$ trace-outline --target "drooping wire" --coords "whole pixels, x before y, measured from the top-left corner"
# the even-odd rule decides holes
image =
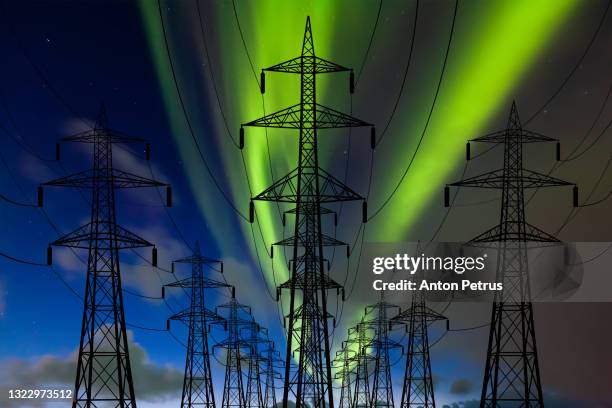
[[[0,252],[0,257],[2,257],[21,264],[25,264],[35,266],[47,266],[47,264],[34,261],[32,261],[20,258],[6,254],[7,253]]]
[[[424,127],[408,165],[392,191],[378,208],[374,211],[372,215],[368,217],[368,221],[372,220],[375,217],[384,209],[399,189],[412,165],[419,150],[429,126],[430,121],[434,111],[444,77],[453,39],[457,14],[459,4],[459,0],[456,0],[455,3],[449,36],[441,71],[434,96]]]
[[[528,124],[543,111],[546,106],[561,92],[578,69],[582,64],[586,56],[590,50],[596,38],[597,38],[605,20],[608,12],[612,3],[612,0],[609,0],[600,20],[584,51],[574,66],[570,71],[566,77],[554,93],[535,111],[533,115],[528,118],[524,125]]]
[[[413,26],[408,56],[401,84],[390,115],[381,133],[376,142],[377,147],[381,143],[389,128],[394,118],[398,108],[400,102],[402,98],[405,87],[410,66],[412,61],[413,53],[414,48],[417,29],[419,6],[419,0],[416,0],[414,15]],[[379,11],[380,14],[380,8]]]
[[[232,201],[220,184],[214,175],[211,168],[202,151],[194,131],[186,109],[181,90],[179,86],[174,64],[169,45],[164,19],[163,12],[161,4],[161,0],[157,0],[158,9],[161,25],[165,48],[173,81],[181,109],[190,135],[194,143],[207,172],[211,178],[215,186],[222,195],[227,204],[234,210],[239,217],[248,222],[248,217],[241,212]]]
[[[2,194],[0,194],[0,200],[2,200],[9,203],[17,206],[26,207],[38,207],[34,204],[31,204],[26,202],[22,202],[9,198],[6,196]]]

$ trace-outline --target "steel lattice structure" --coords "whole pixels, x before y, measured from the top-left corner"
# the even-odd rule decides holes
[[[232,288],[232,296],[229,302],[222,305],[217,306],[216,311],[218,315],[218,309],[227,309],[226,326],[228,333],[226,339],[214,345],[213,350],[217,348],[222,348],[226,350],[226,368],[223,392],[222,407],[225,408],[236,407],[243,408],[247,406],[243,384],[243,372],[241,364],[243,357],[243,349],[250,353],[251,349],[249,343],[243,340],[240,335],[241,328],[248,327],[254,323],[251,314],[251,308],[238,302],[235,297],[235,288]]]
[[[447,318],[427,307],[423,292],[415,291],[409,309],[403,311],[391,319],[390,328],[397,325],[406,326],[409,333],[407,341],[407,352],[406,364],[400,408],[435,408],[435,403],[429,347],[428,327],[430,323],[446,319]]]
[[[373,351],[374,366],[370,407],[379,407],[394,408],[394,400],[391,373],[390,352],[395,349],[404,349],[401,345],[389,337],[390,321],[389,312],[395,310],[399,311],[399,307],[385,301],[382,295],[381,300],[375,304],[366,307],[366,316],[374,314],[373,318],[364,322],[370,326],[376,332],[370,344],[370,346]]]
[[[502,204],[499,224],[470,241],[471,245],[482,246],[491,245],[499,249],[496,280],[503,283],[503,291],[497,291],[492,309],[491,324],[480,407],[485,408],[514,408],[525,407],[538,408],[544,406],[537,354],[535,328],[530,289],[527,248],[529,243],[540,245],[559,242],[556,238],[527,223],[525,217],[524,189],[571,185],[571,183],[523,168],[523,144],[539,142],[552,142],[558,140],[522,129],[515,102],[513,103],[506,129],[474,139],[475,142],[499,143],[504,145],[504,165],[502,169],[459,181],[449,185],[502,189]],[[574,205],[577,205],[577,187],[574,186]],[[557,157],[559,151],[557,143]]]
[[[191,277],[165,285],[162,289],[162,298],[165,298],[165,287],[176,287],[190,290],[190,306],[184,310],[171,316],[168,320],[174,320],[183,321],[189,329],[183,387],[181,401],[181,407],[200,407],[215,408],[215,402],[210,363],[210,358],[208,342],[208,334],[209,326],[213,324],[222,324],[226,321],[215,312],[206,307],[206,298],[205,293],[206,289],[230,287],[226,283],[204,277],[204,266],[214,267],[219,266],[222,272],[222,262],[201,255],[199,244],[196,240],[191,256],[173,261],[173,264],[188,264],[192,266]]]
[[[349,338],[345,343],[348,345],[354,345],[357,349],[356,353],[353,357],[349,357],[350,364],[355,365],[355,370],[351,408],[369,408],[371,403],[370,374],[369,364],[374,358],[368,353],[372,345],[373,339],[372,333],[374,329],[362,318],[360,322],[349,330]]]
[[[336,352],[336,357],[334,361],[338,369],[335,374],[334,378],[341,381],[339,405],[339,408],[350,408],[352,403],[352,385],[351,380],[354,374],[354,371],[351,362],[355,355],[355,351],[350,349],[350,343],[344,342],[342,344],[342,349]]]
[[[322,233],[321,216],[332,212],[321,207],[321,203],[327,203],[365,199],[319,167],[317,129],[368,126],[372,126],[365,122],[316,103],[316,77],[320,74],[351,71],[351,81],[354,75],[350,69],[316,56],[310,22],[307,17],[301,55],[287,61],[262,70],[261,91],[265,90],[264,71],[299,74],[301,83],[300,103],[242,125],[246,126],[299,129],[299,153],[298,166],[261,193],[251,199],[250,220],[254,220],[253,200],[281,202],[296,204],[289,212],[295,215],[295,227],[293,236],[274,245],[293,246],[293,257],[290,261],[291,278],[277,288],[279,296],[281,289],[290,289],[290,299],[283,399],[283,407],[287,408],[290,398],[295,398],[297,408],[333,407],[333,397],[328,321],[331,316],[327,307],[327,291],[331,289],[340,292],[342,286],[330,278],[324,267],[324,247],[347,245]],[[294,350],[299,356],[296,370],[291,371],[291,360]],[[244,127],[240,129],[240,146],[244,147]],[[301,304],[297,304],[297,298],[302,299]]]
[[[60,139],[60,142],[89,143],[93,145],[93,165],[91,169],[44,183],[39,188],[39,205],[42,205],[42,186],[69,187],[92,190],[90,222],[52,242],[48,250],[48,263],[51,263],[51,246],[59,246],[88,249],[88,259],[82,325],[78,355],[73,407],[136,407],[130,362],[120,273],[119,250],[124,249],[154,246],[149,242],[117,224],[115,205],[115,191],[122,188],[161,187],[167,184],[114,169],[112,144],[121,143],[146,143],[144,139],[128,136],[109,128],[105,107],[101,105],[95,126],[91,130]],[[152,263],[156,264],[156,251],[154,247]],[[147,159],[150,157],[147,142]],[[59,157],[59,143],[56,152]]]
[[[264,407],[264,397],[261,385],[261,379],[262,375],[261,368],[262,356],[259,354],[260,344],[266,344],[270,341],[266,338],[260,337],[260,332],[267,333],[266,329],[262,327],[254,321],[249,325],[242,328],[241,333],[244,340],[249,346],[249,353],[243,356],[243,360],[248,364],[246,392],[245,395],[246,403],[248,408],[260,408]],[[244,335],[245,331],[248,334]]]
[[[265,377],[264,384],[264,407],[269,408],[276,408],[277,404],[275,380],[282,378],[279,372],[275,371],[275,363],[284,363],[280,356],[279,352],[275,349],[273,341],[268,340],[268,347],[260,352],[262,356],[261,360]]]

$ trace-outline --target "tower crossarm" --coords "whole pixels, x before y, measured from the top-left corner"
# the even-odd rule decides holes
[[[314,109],[313,121],[312,125],[318,129],[343,128],[350,127],[371,127],[374,125],[344,113],[317,103]],[[300,119],[300,115],[304,108],[300,103],[267,115],[253,121],[242,124],[242,126],[277,128],[300,129],[301,124]]]
[[[208,309],[198,310],[200,309],[191,310],[191,308],[187,308],[177,313],[176,313],[169,317],[170,320],[189,322],[190,319],[196,317],[205,319],[206,323],[213,324],[219,324],[224,323],[226,319],[213,311]]]
[[[534,132],[523,129],[520,129],[519,143],[555,142],[559,140]],[[502,144],[506,142],[508,135],[508,130],[501,130],[478,137],[470,140],[475,142],[494,143],[498,143]]]
[[[504,223],[515,225],[497,225],[481,234],[469,241],[468,245],[472,243],[492,243],[497,244],[500,242],[510,243],[515,242],[550,243],[559,243],[560,241],[555,237],[526,222],[524,230],[520,228],[515,228],[519,225],[517,222],[507,221]]]
[[[441,314],[426,306],[417,304],[417,305],[403,311],[396,316],[390,319],[390,327],[398,325],[410,324],[411,320],[415,319],[415,318],[420,320],[423,319],[428,322],[441,321],[449,320],[448,318]]]
[[[352,71],[351,69],[317,56],[307,55],[296,57],[264,69],[261,71],[277,72],[284,73],[301,74],[304,66],[313,67],[312,73],[317,74],[321,74],[339,72]]]
[[[228,287],[232,286],[227,283],[207,278],[202,278],[195,280],[191,277],[180,280],[164,285],[166,287],[170,287],[191,288],[195,287],[200,286],[204,288],[214,288]]]
[[[112,248],[121,249],[137,248],[153,246],[155,245],[122,227],[116,224],[113,229],[99,230],[95,231],[90,222],[65,235],[49,244],[52,246],[60,246],[84,249],[88,249],[91,242],[96,242],[99,249],[108,249]]]
[[[124,171],[113,169],[109,171],[97,171],[93,169],[89,169],[84,171],[56,179],[42,184],[42,186],[67,187],[82,188],[93,189],[100,185],[105,185],[112,184],[114,189],[149,187],[161,187],[168,186],[168,184],[148,178],[140,176]]]
[[[319,203],[325,203],[364,200],[364,198],[333,176],[319,167],[318,173],[320,193],[319,198]],[[298,169],[295,169],[278,180],[271,186],[253,198],[252,200],[293,203],[298,203],[297,186],[299,174]],[[301,171],[303,176],[306,176],[315,169],[305,168]],[[315,198],[302,192],[301,197],[302,202],[310,198]]]
[[[451,186],[462,187],[460,186],[493,189],[503,189],[507,182],[504,176],[504,169],[499,169],[494,171],[489,172],[449,184]],[[536,188],[574,185],[572,183],[527,169],[523,169],[522,174],[520,179],[522,183],[522,188]]]
[[[327,247],[332,246],[345,246],[348,244],[323,233],[322,236],[322,245]],[[278,246],[294,246],[296,237],[292,236],[272,244]],[[299,245],[304,246],[313,245],[309,241],[305,233],[300,233],[297,241]]]
[[[222,263],[222,261],[207,257],[199,255],[193,255],[195,256],[191,256],[179,259],[173,261],[174,263],[197,264],[217,264]]]
[[[303,273],[297,273],[297,279],[295,279],[295,288],[300,290],[309,289],[324,289],[331,290],[335,289],[338,291],[343,290],[343,286],[335,281],[325,274],[325,277],[323,281],[318,281],[316,284],[316,288],[313,288],[311,283],[306,281]],[[278,287],[281,289],[290,289],[294,279],[292,278],[287,281],[283,283]]]
[[[121,132],[107,128],[99,129],[92,129],[69,136],[61,138],[57,141],[62,142],[89,143],[95,143],[102,137],[107,139],[109,143],[116,144],[142,143],[146,143],[147,139],[144,138],[131,136]]]
[[[230,349],[237,350],[235,349],[244,350],[251,350],[251,346],[247,341],[239,340],[225,339],[213,345],[213,353],[217,348]]]

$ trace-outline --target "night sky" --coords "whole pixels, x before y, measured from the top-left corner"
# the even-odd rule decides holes
[[[19,203],[34,204],[38,184],[90,167],[92,154],[87,145],[63,145],[61,162],[55,162],[55,139],[89,129],[104,102],[112,128],[150,140],[153,159],[146,163],[143,145],[114,148],[114,166],[173,185],[174,207],[163,208],[164,189],[141,189],[117,194],[118,222],[157,245],[161,268],[169,269],[171,260],[187,256],[197,239],[205,255],[225,260],[225,279],[235,285],[239,300],[252,306],[255,319],[268,329],[284,355],[284,338],[274,286],[288,277],[284,257],[269,258],[269,245],[286,237],[275,204],[257,203],[257,224],[245,222],[250,197],[296,166],[296,131],[247,129],[245,151],[236,148],[239,125],[297,102],[298,77],[269,74],[263,99],[257,83],[260,69],[298,55],[306,16],[311,15],[316,54],[356,70],[356,94],[348,94],[348,74],[336,74],[319,82],[320,102],[376,125],[380,141],[374,153],[369,152],[369,129],[327,131],[319,135],[322,166],[368,199],[372,219],[362,228],[359,203],[342,205],[337,237],[351,243],[355,256],[367,244],[412,241],[466,241],[499,222],[499,192],[461,189],[450,212],[442,204],[443,187],[464,175],[465,140],[504,128],[513,99],[526,128],[561,140],[563,161],[556,164],[553,143],[525,148],[525,167],[578,184],[581,203],[602,202],[573,211],[570,187],[528,193],[527,220],[566,242],[612,242],[609,192],[612,185],[611,154],[612,18],[608,0],[548,0],[458,1],[443,0],[421,1],[407,1],[302,1],[200,1],[200,14],[194,1],[161,1],[169,51],[165,44],[157,1],[30,0],[2,2],[0,10],[0,45],[3,51],[0,81],[0,195]],[[87,251],[55,250],[53,269],[0,259],[0,405],[5,406],[6,389],[51,385],[72,389],[82,310]],[[548,303],[535,306],[541,369],[547,407],[612,407],[612,368],[610,303]],[[181,394],[185,333],[180,323],[172,324],[172,336],[164,332],[167,317],[188,304],[181,290],[169,291],[167,302],[159,299],[162,283],[172,282],[172,275],[148,265],[150,250],[121,252],[125,305],[139,406],[177,406]],[[88,191],[46,188],[44,210],[0,200],[0,253],[43,265],[48,243],[89,220]],[[479,398],[488,329],[449,333],[431,350],[438,406],[472,407]],[[332,309],[340,322],[334,333],[334,352],[371,299],[358,295],[372,279],[357,265],[370,259],[335,255],[331,274],[356,289],[343,306],[333,298]],[[455,328],[480,325],[491,315],[487,304],[453,304],[445,311]],[[501,148],[468,162],[466,177],[502,166]],[[223,367],[213,360],[217,400],[221,399]],[[588,266],[608,270],[612,253],[605,253]],[[210,307],[225,301],[229,293],[217,290],[209,296]],[[402,378],[404,360],[398,360],[393,377]],[[224,337],[222,329],[212,333],[211,344]],[[433,327],[431,338],[441,337],[444,327]],[[474,156],[489,148],[472,144]],[[184,266],[176,271],[179,278],[191,272]],[[175,83],[168,58],[168,50],[176,74]],[[394,384],[396,395],[402,391],[400,380]]]

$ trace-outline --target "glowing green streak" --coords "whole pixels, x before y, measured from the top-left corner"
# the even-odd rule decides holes
[[[231,2],[217,3],[217,15],[204,15],[204,22],[218,87],[228,124],[236,140],[239,124],[252,120],[278,109],[294,104],[299,100],[299,75],[268,75],[268,92],[265,97],[266,113],[262,107],[262,100],[239,34]],[[260,69],[300,54],[306,14],[317,22],[314,29],[317,52],[325,56],[329,51],[331,42],[323,40],[330,37],[333,27],[329,17],[335,15],[337,5],[323,0],[300,3],[299,7],[294,3],[278,0],[251,2],[236,2],[237,12],[257,77]],[[168,61],[156,2],[141,0],[140,5],[143,19],[175,142],[188,171],[187,176],[207,224],[222,249],[242,246],[242,242],[247,242],[254,258],[256,249],[250,225],[242,221],[244,241],[228,233],[225,217],[234,215],[221,202],[218,190],[206,191],[202,184],[202,178],[207,178],[204,167],[188,132],[179,104]],[[230,180],[229,186],[222,186],[230,191],[234,202],[245,214],[247,210],[249,197],[262,191],[273,182],[270,172],[269,156],[273,159],[274,179],[279,178],[297,165],[297,131],[269,130],[269,155],[264,129],[247,128],[245,156],[246,174],[239,151],[229,140],[225,127],[218,115],[217,102],[211,86],[205,90],[210,94],[212,112],[207,112],[208,117],[217,117],[215,135],[207,135],[207,140],[199,138],[205,156],[213,154],[207,151],[207,144],[216,140],[220,147],[225,177]],[[261,238],[262,234],[267,250],[271,243],[282,240],[279,212],[275,204],[261,203],[257,205],[257,224],[254,229],[260,256],[265,254]],[[184,93],[187,85],[181,81],[181,60],[173,46],[172,35],[173,21],[168,17],[166,26],[175,67]],[[275,258],[276,284],[281,283],[289,277],[281,255]],[[199,23],[195,19],[189,27],[194,38],[201,36]],[[273,285],[270,265],[264,255],[262,261],[269,283]],[[217,33],[218,44],[211,44],[211,26],[223,28]],[[209,75],[204,71],[201,78],[205,84],[209,82]],[[213,49],[220,49],[220,55],[214,55]],[[288,216],[288,226],[292,224],[292,218]],[[320,85],[318,91],[322,92],[325,87]],[[292,229],[288,228],[286,234],[292,234]],[[202,49],[195,50],[201,57]],[[197,117],[191,120],[195,127]]]
[[[227,227],[227,215],[223,213],[218,203],[221,199],[217,190],[212,200],[210,193],[203,188],[202,179],[207,177],[205,168],[194,145],[193,141],[189,135],[184,116],[180,108],[177,92],[171,75],[171,71],[164,42],[163,33],[156,1],[140,0],[140,6],[143,23],[146,31],[150,50],[156,70],[165,106],[170,124],[172,136],[178,148],[181,159],[185,162],[188,170],[190,186],[202,212],[206,223],[215,237],[224,236],[224,241],[218,243],[230,247],[240,241],[229,234],[223,234]],[[207,145],[206,141],[200,139],[199,143],[206,156]],[[180,76],[180,70],[176,73]]]
[[[573,8],[578,4],[579,0],[513,0],[491,3],[491,10],[477,19],[473,18],[473,13],[462,13],[460,8],[470,5],[466,2],[460,4],[457,26],[469,26],[468,32],[461,38],[456,38],[454,47],[451,51],[448,69],[433,117],[418,155],[402,185],[385,212],[386,217],[376,221],[375,240],[397,241],[401,240],[432,197],[439,197],[448,175],[463,157],[462,152],[467,139],[477,136],[490,117],[499,109],[510,109],[503,105],[528,69],[538,59],[538,53],[545,46]],[[410,155],[402,152],[383,173],[390,176],[389,183],[383,191],[390,191],[407,165]],[[419,137],[424,123],[405,123],[406,134],[415,139]],[[470,7],[475,8],[483,6],[482,2],[473,2]]]

